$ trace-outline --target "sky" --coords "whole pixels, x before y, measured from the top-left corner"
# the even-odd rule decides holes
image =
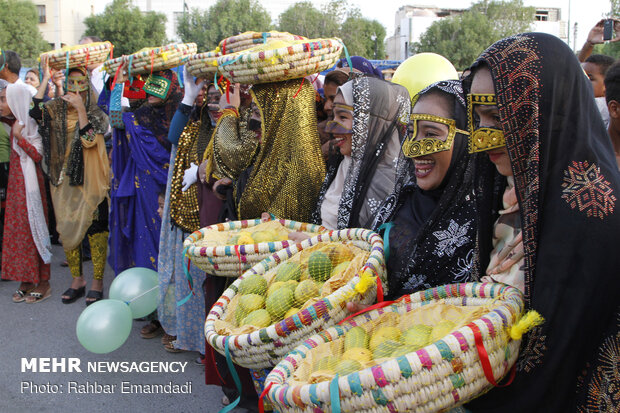
[[[581,48],[587,37],[589,31],[604,15],[610,11],[610,0],[524,0],[525,6],[552,7],[558,7],[562,8],[561,17],[565,21],[569,21],[569,6],[570,14],[571,39],[573,38],[574,23],[578,23],[577,50]],[[349,0],[350,5],[357,6],[365,17],[377,20],[386,27],[388,37],[394,34],[395,16],[396,11],[403,5],[441,7],[439,8],[468,8],[473,1],[465,0],[419,0],[415,1],[391,0]],[[258,0],[270,13],[275,21],[279,15],[290,6],[300,0]],[[104,7],[109,1],[96,3],[95,13],[103,12]],[[216,0],[201,0],[200,3],[206,8],[213,4]],[[311,0],[317,8],[328,1],[327,0]],[[169,0],[169,2],[182,4],[183,0]],[[193,5],[194,1],[188,1],[188,4]]]

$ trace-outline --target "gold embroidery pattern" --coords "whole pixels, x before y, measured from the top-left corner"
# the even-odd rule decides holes
[[[562,198],[569,204],[572,209],[578,208],[580,212],[585,212],[588,217],[597,217],[602,220],[606,215],[613,213],[615,205],[616,198],[609,183],[600,172],[600,168],[594,164],[590,165],[588,161],[578,162],[573,161],[571,165],[564,172],[564,182],[562,183],[563,193]]]
[[[594,372],[588,387],[585,406],[581,406],[578,410],[580,412],[620,412],[620,331],[615,334],[607,338],[603,343],[599,350],[598,366]]]
[[[517,371],[523,371],[527,373],[531,372],[537,365],[541,364],[542,360],[547,349],[546,342],[546,335],[542,335],[542,327],[539,326],[533,329],[527,336],[525,346],[522,346],[522,351],[517,362]]]

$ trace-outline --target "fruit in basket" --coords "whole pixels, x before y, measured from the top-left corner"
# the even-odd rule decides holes
[[[255,244],[255,242],[252,236],[249,232],[244,231],[240,231],[240,232],[236,241],[235,245],[240,245]]]
[[[399,357],[417,351],[417,350],[422,347],[418,347],[413,345],[403,344],[395,348],[391,354],[391,357]]]
[[[363,363],[370,362],[372,359],[372,353],[367,348],[357,348],[350,348],[344,352],[342,358],[348,360],[354,360]]]
[[[280,240],[280,237],[275,231],[271,230],[265,230],[263,231],[257,231],[253,232],[252,237],[256,243],[267,242],[275,242]]]
[[[346,375],[364,369],[361,363],[357,361],[353,360],[342,360],[336,365],[335,372],[340,375]]]
[[[434,326],[430,335],[429,343],[433,343],[441,339],[447,335],[455,329],[456,325],[454,322],[447,320],[442,320]]]
[[[383,342],[387,340],[400,341],[401,333],[400,329],[393,327],[379,327],[372,335],[369,342],[369,346],[370,350],[374,352],[377,347]]]
[[[327,254],[321,251],[315,251],[311,253],[308,259],[308,270],[310,277],[316,281],[323,282],[329,279],[331,273],[332,267],[332,263]]]
[[[275,291],[288,284],[285,283],[287,282],[283,282],[277,281],[279,282],[272,282],[269,286],[267,290],[266,295],[268,297]]]
[[[256,294],[263,295],[267,290],[267,282],[262,275],[256,274],[252,274],[242,280],[239,286],[238,290],[240,295],[251,294]]]
[[[358,348],[368,348],[369,341],[369,337],[365,329],[359,326],[355,326],[346,333],[344,341],[344,349],[346,353],[349,349]]]
[[[330,277],[333,277],[339,274],[347,269],[350,263],[350,261],[343,261],[334,267],[331,272]]]
[[[345,261],[351,261],[354,257],[353,253],[346,245],[339,243],[334,244],[330,244],[321,250],[326,253],[331,262],[334,267]]]
[[[281,320],[290,308],[293,307],[294,301],[294,293],[288,288],[281,288],[271,293],[267,298],[266,303],[266,309],[274,320]]]
[[[278,266],[274,280],[275,281],[287,281],[292,280],[299,281],[301,274],[301,268],[298,263],[290,262],[285,262]]]
[[[300,311],[300,308],[295,307],[291,307],[284,316],[283,318],[285,319],[290,317],[296,314]]]
[[[319,295],[319,289],[315,281],[309,279],[299,283],[296,288],[294,293],[295,301],[296,305],[300,306],[310,299],[314,297]]]
[[[242,310],[244,314],[248,314],[256,310],[264,308],[265,304],[265,300],[262,295],[254,294],[247,294],[241,296],[239,300],[239,309],[236,311]]]
[[[254,311],[249,314],[242,320],[241,325],[252,325],[256,327],[263,328],[268,327],[271,323],[271,318],[268,312],[264,309],[259,309]]]
[[[317,371],[322,370],[325,371],[333,371],[340,361],[338,357],[329,355],[325,356],[314,363],[312,371]]]
[[[380,342],[373,351],[373,359],[378,359],[382,358],[391,357],[392,353],[398,348],[402,345],[400,341],[389,339]]]
[[[432,330],[432,327],[422,324],[418,324],[412,326],[405,331],[402,336],[401,341],[406,344],[418,347],[419,348],[426,346],[428,344],[430,335]]]

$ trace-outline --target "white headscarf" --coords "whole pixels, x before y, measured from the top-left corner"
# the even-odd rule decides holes
[[[44,263],[50,263],[52,255],[50,238],[44,212],[35,163],[31,157],[17,144],[17,140],[13,139],[12,146],[19,156],[24,179],[26,195],[26,204],[29,222],[33,239],[39,253]],[[31,94],[25,84],[16,83],[7,85],[6,92],[7,103],[18,123],[24,126],[22,133],[23,138],[36,149],[38,153],[43,154],[43,145],[36,121],[29,116],[29,112],[31,101]]]

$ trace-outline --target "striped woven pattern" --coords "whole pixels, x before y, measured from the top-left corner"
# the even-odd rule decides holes
[[[256,244],[204,247],[194,245],[199,241],[204,238],[204,234],[209,230],[228,231],[238,232],[243,229],[255,226],[261,223],[261,219],[232,221],[212,225],[196,231],[186,238],[184,242],[184,248],[188,247],[187,254],[192,263],[207,273],[215,276],[238,277],[258,263],[276,252],[295,244],[289,241],[265,242]],[[300,231],[319,234],[328,230],[324,227],[317,225],[282,219],[278,220],[284,227],[294,231]]]
[[[99,42],[82,45],[68,46],[41,54],[41,56],[45,55],[49,55],[49,66],[54,69],[58,70],[62,70],[79,67],[85,67],[91,65],[98,65],[106,61],[109,56],[113,45],[107,41],[105,42]]]
[[[248,31],[235,36],[228,37],[220,42],[218,46],[218,51],[223,55],[234,53],[252,48],[260,44],[264,44],[271,40],[278,39],[286,41],[305,40],[305,37],[285,32],[272,31],[268,32],[258,32]]]
[[[107,60],[104,64],[104,70],[113,76],[120,65],[124,62],[129,62],[129,75],[146,74],[167,69],[171,69],[185,64],[189,58],[197,52],[197,47],[195,43],[173,43],[165,46],[143,49],[133,54]]]
[[[359,302],[363,304],[373,303],[376,299],[376,277],[378,276],[385,285],[386,278],[383,245],[383,241],[377,233],[363,229],[348,229],[344,230],[326,232],[279,251],[267,259],[259,263],[245,273],[228,288],[210,310],[205,323],[205,335],[208,343],[218,352],[225,355],[225,340],[229,339],[229,347],[232,360],[238,365],[254,369],[269,368],[276,365],[285,355],[302,341],[319,331],[343,320],[348,314],[345,307],[346,302]],[[371,252],[366,263],[349,282],[322,300],[290,317],[268,327],[247,334],[224,336],[217,333],[214,326],[215,321],[223,319],[229,303],[237,293],[239,284],[243,278],[252,274],[262,274],[284,262],[298,252],[322,242],[336,242],[353,242],[356,246]],[[361,277],[373,277],[373,285],[361,294],[355,288]]]
[[[277,39],[264,45],[257,46],[251,49],[236,53],[224,55],[218,58],[218,71],[233,83],[253,84],[273,82],[299,78],[318,73],[331,67],[335,64],[339,57],[343,48],[343,43],[339,38],[329,39],[297,40],[292,42],[285,42]]]
[[[215,51],[210,51],[203,53],[195,54],[190,57],[187,62],[187,69],[190,74],[201,79],[206,77],[211,78],[218,68],[217,63],[217,58],[221,55]]]
[[[472,323],[480,329],[496,382],[507,374],[516,361],[521,341],[510,338],[506,330],[521,318],[524,308],[523,295],[518,289],[502,284],[480,283],[466,283],[441,286],[402,297],[394,304],[359,315],[343,325],[326,329],[298,346],[273,369],[266,379],[265,386],[272,385],[266,396],[278,412],[332,412],[330,384],[339,391],[340,412],[431,412],[444,410],[466,402],[489,390],[492,386],[485,376],[476,347]],[[343,337],[349,329],[376,319],[386,312],[395,312],[406,318],[408,312],[438,300],[444,300],[446,304],[465,306],[492,305],[492,310],[488,313],[430,345],[409,354],[391,359],[375,366],[328,381],[311,384],[288,384],[296,368],[309,352],[321,344]]]

